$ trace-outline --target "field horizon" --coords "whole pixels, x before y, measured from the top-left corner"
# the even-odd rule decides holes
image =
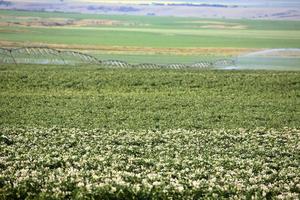
[[[285,48],[300,48],[300,33],[298,21],[247,20],[211,19],[174,17],[138,16],[103,15],[71,13],[62,13],[18,11],[1,10],[0,33],[1,39],[0,43],[2,47],[47,47],[65,50],[72,50],[79,51],[93,55],[103,59],[116,59],[135,63],[139,62],[170,63],[183,62],[190,63],[197,62],[199,58],[209,55],[235,57],[268,49]]]
[[[171,16],[194,17],[202,18],[227,19],[257,19],[280,20],[294,20],[298,21],[300,19],[299,10],[300,2],[293,0],[287,0],[283,1],[279,0],[254,0],[250,1],[224,0],[218,0],[214,1],[208,0],[179,1],[175,0],[170,1],[160,0],[149,1],[145,0],[141,1],[120,1],[110,0],[102,1],[92,0],[88,1],[84,0],[71,0],[67,1],[61,0],[57,0],[49,2],[44,0],[40,1],[34,0],[7,0],[0,3],[0,9],[39,11],[82,13],[99,14],[122,15],[155,16]]]

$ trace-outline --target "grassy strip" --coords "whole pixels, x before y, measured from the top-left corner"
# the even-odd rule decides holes
[[[26,12],[18,11],[0,11],[1,18],[0,23],[4,23],[0,29],[0,36],[2,41],[36,43],[79,45],[118,46],[137,47],[159,47],[163,48],[174,47],[182,47],[186,48],[191,47],[222,47],[245,48],[299,48],[300,41],[299,32],[299,22],[295,21],[246,20],[234,20],[220,19],[216,20],[193,18],[163,17],[131,16],[116,16],[94,15],[67,13]],[[43,21],[52,20],[56,18],[61,18],[65,20],[72,20],[76,21],[85,19],[110,20],[114,20],[120,23],[116,25],[88,25],[80,27],[72,26],[21,26],[17,23],[26,23],[26,21],[34,21],[35,17]],[[6,22],[16,22],[8,26]],[[241,28],[232,28],[236,26]]]
[[[144,29],[139,28],[137,29],[128,28],[124,30],[123,28],[85,28],[69,27],[71,28],[52,27],[48,28],[44,27],[6,27],[0,29],[0,33],[1,39],[5,41],[16,42],[38,43],[78,45],[122,46],[137,47],[158,47],[162,48],[175,47],[217,47],[240,48],[299,48],[299,31],[292,31],[288,30],[282,31],[274,31],[270,30],[266,31],[262,30],[229,30],[223,31],[211,29],[205,30],[176,30],[156,29],[154,30],[150,28]]]

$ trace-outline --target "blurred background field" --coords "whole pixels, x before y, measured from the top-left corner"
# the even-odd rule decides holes
[[[259,64],[264,69],[271,69],[274,63],[274,69],[282,69],[293,70],[298,69],[299,58],[298,54],[287,60],[279,55],[271,60],[245,58],[246,54],[263,51],[267,49],[296,49],[300,47],[300,21],[253,20],[243,19],[208,19],[173,17],[141,16],[107,15],[65,13],[53,12],[55,13],[0,10],[0,46],[10,48],[26,46],[50,47],[65,50],[74,50],[86,53],[94,56],[101,60],[122,60],[131,63],[155,63],[159,64],[172,63],[183,63],[188,64],[196,62],[205,57],[214,57],[218,58],[229,57],[237,60],[239,66],[228,67],[243,69],[260,69]],[[258,66],[252,65],[254,60]],[[263,67],[268,63],[268,67]]]

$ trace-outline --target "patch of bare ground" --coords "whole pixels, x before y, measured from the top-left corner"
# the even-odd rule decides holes
[[[247,48],[189,48],[162,48],[146,47],[124,46],[112,46],[90,45],[77,45],[57,44],[35,43],[14,42],[8,41],[0,41],[0,46],[5,47],[9,47],[13,48],[18,47],[46,47],[59,49],[64,50],[90,51],[96,51],[114,54],[138,54],[153,55],[157,54],[168,55],[198,55],[209,54],[218,55],[235,56],[247,53],[258,51],[263,49]]]
[[[200,28],[216,29],[234,29],[239,30],[248,28],[246,27],[248,26],[238,25],[230,26],[226,25],[203,25],[205,26],[200,26]]]
[[[15,30],[17,29],[14,30],[0,29],[0,33],[20,33],[31,32],[28,30]],[[1,24],[1,21],[0,23]],[[1,25],[0,26],[1,28]]]
[[[185,24],[185,23],[189,24],[193,24],[195,25],[194,28],[201,28],[218,29],[246,29],[247,27],[247,26],[237,23],[232,23],[216,21],[198,20],[200,21],[189,21],[179,22]]]
[[[5,16],[0,16],[1,19],[5,19],[1,22],[0,23],[0,27],[15,26],[22,26],[41,27],[45,27],[66,26],[74,26],[78,27],[89,26],[127,26],[136,25],[128,22],[124,22],[116,20],[100,19],[85,19],[77,20],[65,18],[54,18],[24,17],[18,17],[16,16],[12,18],[8,18]]]

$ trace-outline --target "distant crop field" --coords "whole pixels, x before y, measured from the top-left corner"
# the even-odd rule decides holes
[[[50,13],[36,12],[6,11],[0,11],[1,18],[0,22],[0,33],[1,41],[36,43],[77,45],[114,46],[143,47],[180,48],[198,47],[199,48],[209,47],[238,48],[296,48],[300,47],[300,22],[294,21],[229,20],[225,19],[221,20],[209,20],[205,19],[189,18],[138,16],[111,16],[79,14]]]
[[[133,63],[141,62],[166,63],[189,63],[198,62],[200,57],[204,55],[215,56],[236,56],[268,48],[300,48],[300,22],[296,21],[247,20],[213,19],[208,19],[173,17],[95,15],[90,14],[33,12],[0,10],[0,43],[2,47],[39,46],[48,46],[52,48],[82,50],[101,59],[118,59]]]

